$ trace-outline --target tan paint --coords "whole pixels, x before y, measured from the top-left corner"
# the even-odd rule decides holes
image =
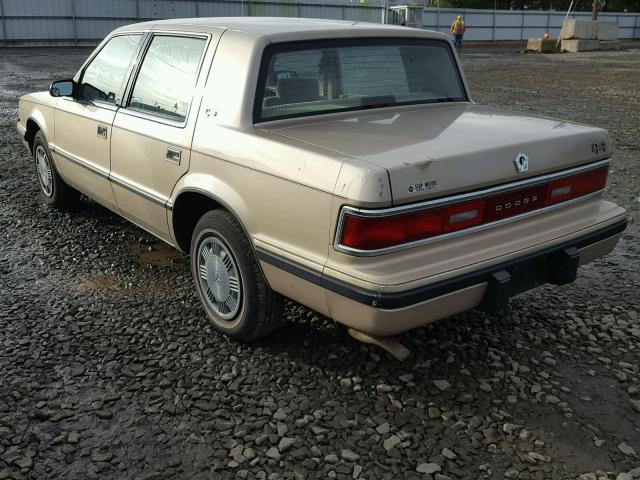
[[[399,204],[480,188],[489,185],[524,179],[611,156],[611,144],[606,131],[602,129],[499,109],[465,103],[452,105],[407,106],[361,112],[345,112],[326,116],[331,118],[312,121],[308,118],[279,128],[272,126],[269,131],[360,159],[385,169],[389,172],[394,203]],[[529,172],[519,174],[513,162],[520,151],[529,156]],[[438,187],[421,193],[408,191],[409,185],[425,181],[438,181]],[[592,144],[603,142],[607,142],[607,150],[598,154],[592,153]],[[340,192],[341,185],[336,185],[336,195],[349,197]]]
[[[605,130],[464,103],[388,108],[355,113],[344,112],[311,118],[273,121],[253,126],[252,112],[260,59],[265,46],[272,42],[351,37],[415,37],[448,40],[443,34],[401,27],[304,19],[226,18],[161,21],[125,26],[114,32],[206,33],[211,38],[187,121],[182,126],[140,117],[123,110],[118,113],[48,96],[46,92],[24,96],[20,103],[20,124],[23,129],[28,118],[36,119],[51,143],[90,165],[108,171],[115,184],[56,155],[55,161],[67,181],[106,206],[120,209],[126,217],[170,243],[175,241],[171,208],[185,191],[207,194],[230,208],[243,224],[255,247],[275,253],[308,269],[368,289],[391,292],[428,284],[512,259],[572,239],[624,219],[624,209],[598,198],[470,235],[377,257],[354,257],[335,251],[332,243],[341,206],[386,207],[554,171],[609,156],[610,151],[594,156],[590,144],[609,140]],[[478,306],[487,285],[483,283],[402,309],[384,310],[360,304],[261,261],[268,282],[277,291],[359,331],[375,335],[391,335]],[[581,264],[608,253],[618,236],[581,249]],[[410,196],[406,188],[411,181],[438,179],[438,190]],[[530,156],[530,172],[518,176],[512,161],[521,149]],[[111,146],[95,135],[98,122],[108,125]],[[166,160],[166,147],[182,149],[180,165]],[[54,125],[53,112],[58,103]]]
[[[38,92],[21,96],[19,103],[19,126],[26,130],[27,122],[29,119],[35,122],[42,131],[49,135],[53,135],[55,107],[58,99],[52,97],[46,92]]]
[[[191,190],[210,194],[215,198],[222,200],[238,217],[251,237],[256,247],[263,247],[304,265],[317,271],[321,269],[326,260],[329,247],[329,215],[332,199],[330,194],[291,181],[274,175],[267,175],[262,172],[194,151],[192,155],[190,172],[179,181],[175,189],[176,196],[171,199],[176,201],[178,193]],[[169,222],[172,223],[171,211]]]
[[[66,155],[71,155],[79,161],[101,170],[107,176],[110,169],[110,138],[112,131],[112,125],[115,114],[115,109],[106,108],[100,105],[81,102],[65,97],[59,100],[55,112],[55,121],[57,125],[64,125],[64,128],[56,128],[54,138],[48,137],[49,141],[54,143],[56,149],[54,156],[58,170],[65,180],[75,188],[88,195],[107,207],[117,211],[111,184],[107,178],[101,177],[68,159]],[[96,134],[99,126],[107,129],[107,136],[103,137]]]
[[[124,216],[134,221],[160,237],[169,238],[165,204],[175,184],[189,169],[191,135],[194,121],[190,121],[191,129],[179,127],[128,114],[126,110],[120,110],[113,125],[111,175],[121,182],[129,184],[128,188],[115,183],[113,187],[116,200]],[[180,151],[181,157],[179,164],[166,158],[168,148]],[[154,197],[156,201],[150,200],[133,191],[132,188],[141,190]]]
[[[270,287],[276,291],[290,298],[296,298],[296,301],[328,317],[329,313],[326,298],[325,289],[318,285],[307,281],[273,266],[265,262],[261,262],[262,269],[265,275],[269,280]]]
[[[482,300],[486,287],[486,283],[476,285],[413,305],[399,309],[390,310],[374,308],[354,301],[330,291],[327,291],[327,300],[331,318],[348,326],[372,335],[394,335],[476,307]]]

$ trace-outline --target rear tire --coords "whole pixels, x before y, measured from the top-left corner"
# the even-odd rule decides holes
[[[243,230],[231,214],[222,210],[215,210],[205,213],[198,222],[192,235],[191,248],[191,268],[199,298],[209,318],[217,330],[238,341],[251,341],[267,335],[281,326],[284,302],[284,298],[269,287],[258,265],[256,257],[249,241]]]
[[[73,208],[78,204],[80,197],[80,193],[65,183],[56,170],[51,153],[48,147],[48,143],[42,131],[38,131],[34,137],[33,146],[33,156],[36,173],[40,189],[40,197],[48,204],[60,210],[68,210]]]

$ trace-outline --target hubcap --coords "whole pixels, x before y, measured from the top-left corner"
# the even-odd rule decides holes
[[[47,197],[51,197],[53,193],[53,174],[50,160],[44,148],[40,144],[36,150],[35,155],[37,172],[40,185],[43,192]]]
[[[223,320],[232,320],[238,312],[241,304],[241,281],[237,264],[234,257],[229,250],[221,241],[214,237],[208,237],[200,244],[197,254],[197,264],[199,280],[202,291],[209,307]]]

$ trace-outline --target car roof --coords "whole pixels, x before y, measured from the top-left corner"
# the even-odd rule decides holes
[[[299,36],[302,38],[311,33],[316,37],[323,32],[332,33],[338,33],[342,36],[382,35],[415,36],[441,38],[442,34],[426,30],[409,28],[402,26],[352,21],[302,18],[272,17],[205,17],[201,18],[186,18],[152,21],[128,25],[120,28],[116,31],[139,30],[171,30],[180,31],[209,32],[213,33],[221,29],[232,30],[255,38],[285,35],[289,37]]]

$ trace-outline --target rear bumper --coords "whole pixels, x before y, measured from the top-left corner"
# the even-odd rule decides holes
[[[561,269],[573,268],[570,281],[575,279],[575,271],[580,263],[576,262],[574,266],[568,266],[563,257],[564,252],[571,249],[580,250],[610,238],[619,236],[626,227],[627,221],[625,219],[612,225],[607,226],[574,239],[539,250],[535,252],[438,282],[407,290],[395,292],[384,292],[360,289],[329,277],[324,276],[324,286],[328,289],[360,303],[383,309],[395,309],[409,306],[458,290],[474,285],[493,281],[499,272],[508,272],[511,278],[508,282],[504,282],[501,290],[513,295],[545,283],[569,283],[551,281],[562,276]]]
[[[627,220],[623,217],[577,237],[519,256],[440,281],[422,286],[398,291],[385,291],[365,289],[334,278],[305,269],[271,253],[258,248],[258,254],[260,261],[296,277],[309,287],[313,285],[325,289],[327,314],[336,321],[373,335],[392,335],[471,309],[479,307],[487,311],[494,311],[504,307],[510,297],[545,283],[564,284],[575,280],[578,266],[605,255],[612,250],[626,227]]]

